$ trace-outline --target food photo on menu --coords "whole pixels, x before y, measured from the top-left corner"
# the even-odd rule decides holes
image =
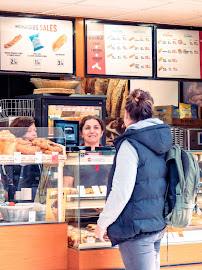
[[[13,17],[2,17],[0,18],[1,48],[1,61],[0,66],[1,70],[24,71],[33,72],[37,71],[42,72],[65,73],[73,74],[73,22],[70,18],[65,20],[47,19],[44,23],[44,20],[39,18]]]

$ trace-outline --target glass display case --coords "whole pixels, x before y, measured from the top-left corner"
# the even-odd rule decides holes
[[[105,238],[106,242],[101,242],[95,238],[94,231],[99,214],[105,205],[106,195],[107,174],[108,175],[113,162],[115,151],[112,147],[110,150],[98,150],[94,152],[83,150],[67,153],[67,160],[64,169],[64,182],[68,187],[65,188],[66,195],[65,210],[65,219],[68,224],[68,243],[69,247],[79,250],[105,248],[111,247],[111,243],[105,234]],[[193,243],[198,241],[202,241],[202,215],[194,214],[190,226],[184,229],[168,228],[168,232],[162,240],[162,245],[167,245],[167,237],[169,237],[169,244],[176,244]],[[198,191],[197,202],[202,211],[202,180],[201,185]],[[200,157],[196,157],[200,165]]]
[[[98,217],[104,206],[106,197],[108,176],[112,165],[115,151],[112,147],[111,149],[97,150],[92,152],[84,150],[76,151],[72,151],[71,153],[67,153],[67,160],[64,169],[64,184],[69,187],[65,187],[66,192],[65,213],[65,219],[68,223],[68,245],[79,250],[93,248],[108,247],[112,246],[106,234],[105,236],[106,242],[101,242],[97,239],[95,239],[94,230]]]
[[[63,201],[63,169],[66,158],[65,141],[64,133],[61,128],[37,128],[32,129],[19,127],[6,128],[0,128],[0,170],[1,178],[4,190],[0,189],[0,222],[2,226],[6,223],[33,222],[60,222],[64,220],[64,216],[62,207]]]

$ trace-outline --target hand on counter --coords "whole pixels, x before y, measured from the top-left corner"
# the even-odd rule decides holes
[[[103,242],[105,242],[104,238],[105,230],[106,229],[102,229],[99,225],[97,225],[94,232],[96,237],[97,238],[98,238]]]

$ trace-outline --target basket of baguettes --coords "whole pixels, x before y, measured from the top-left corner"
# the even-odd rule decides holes
[[[43,156],[47,159],[46,155],[51,155],[56,153],[64,159],[66,155],[65,151],[65,147],[63,145],[55,143],[48,139],[44,138],[35,138],[31,140],[25,140],[21,138],[17,138],[8,130],[1,130],[0,133],[0,154],[2,159],[2,156],[13,156],[15,152],[19,152],[23,155],[27,155],[32,156],[30,155],[35,155],[36,152],[42,152]],[[6,157],[6,159],[10,159],[12,158]],[[31,160],[29,156],[30,161],[32,161],[32,158]]]

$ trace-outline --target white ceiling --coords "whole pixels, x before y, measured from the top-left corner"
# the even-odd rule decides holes
[[[12,12],[29,13],[48,15],[53,15],[73,17],[93,18],[110,20],[125,21],[151,23],[188,26],[202,27],[202,0],[128,0],[56,0],[0,0],[0,11]]]

